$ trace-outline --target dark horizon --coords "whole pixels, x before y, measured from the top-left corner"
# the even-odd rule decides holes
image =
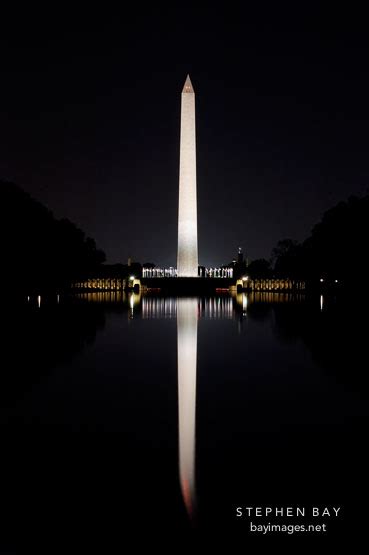
[[[188,72],[196,92],[197,138],[199,261],[202,265],[217,265],[232,259],[240,245],[251,258],[268,257],[279,239],[287,237],[303,241],[327,209],[349,196],[368,193],[369,164],[368,159],[369,81],[366,70],[369,47],[367,32],[360,20],[316,18],[302,21],[297,14],[268,20],[239,9],[231,14],[226,10],[190,9],[187,15],[173,8],[159,14],[155,10],[120,14],[97,14],[55,17],[46,13],[47,24],[34,13],[30,18],[4,17],[5,32],[0,40],[2,49],[2,88],[0,94],[1,153],[0,178],[15,182],[52,210],[57,218],[68,217],[88,233],[107,254],[108,262],[151,261],[164,266],[176,264],[179,154],[180,94]]]

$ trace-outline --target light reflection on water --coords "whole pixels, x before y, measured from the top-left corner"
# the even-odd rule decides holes
[[[306,297],[302,294],[298,294],[292,295],[288,293],[264,292],[255,292],[251,293],[238,293],[204,297],[198,299],[198,317],[209,319],[233,319],[239,314],[246,315],[249,305],[255,303],[276,303],[303,302]],[[77,294],[76,297],[82,300],[95,303],[121,303],[129,306],[130,312],[130,317],[141,317],[144,319],[156,319],[177,318],[177,303],[182,298],[154,296],[131,292],[127,293],[118,291],[120,292],[98,292]]]
[[[196,421],[196,395],[198,319],[220,319],[233,320],[238,318],[241,320],[246,317],[249,304],[254,303],[289,302],[292,296],[287,293],[262,292],[229,294],[199,298],[163,297],[121,292],[96,292],[79,294],[79,298],[92,302],[103,303],[125,303],[128,307],[129,320],[138,317],[144,320],[157,319],[177,319],[177,361],[178,383],[178,444],[179,478],[181,491],[185,508],[190,519],[194,519],[196,515],[196,457],[195,453]],[[302,301],[303,295],[294,296],[294,300]]]
[[[188,299],[178,299],[177,306],[177,339],[178,373],[178,407],[179,429],[179,467],[180,481],[182,494],[187,511],[190,517],[194,516],[196,505],[195,476],[195,444],[196,388],[197,346],[198,311],[198,299]]]
[[[164,512],[156,511],[158,518],[169,518],[176,506],[186,524],[196,519],[196,528],[201,528],[205,519],[212,526],[231,514],[233,504],[260,500],[268,495],[274,503],[282,503],[297,491],[296,502],[303,503],[312,490],[317,497],[321,490],[329,503],[339,475],[348,468],[351,460],[359,460],[362,415],[366,414],[356,391],[365,392],[365,383],[356,352],[364,352],[365,340],[354,336],[361,331],[358,326],[344,329],[333,300],[326,294],[324,300],[317,295],[309,302],[301,295],[265,292],[230,294],[197,298],[160,297],[148,294],[113,292],[96,292],[77,295],[77,299],[43,295],[40,310],[36,294],[25,300],[26,331],[34,331],[34,335],[23,350],[28,358],[39,337],[43,340],[42,348],[35,349],[34,360],[40,361],[40,352],[46,349],[45,367],[49,368],[49,359],[70,344],[70,350],[55,371],[49,371],[36,387],[8,413],[2,412],[13,423],[12,436],[19,437],[19,429],[33,437],[33,431],[51,430],[59,441],[58,430],[116,430],[119,443],[122,439],[133,454],[138,453],[132,473],[132,496],[136,496],[135,480],[145,483],[144,495],[153,495]],[[146,462],[152,459],[164,467],[163,474],[154,484],[145,480]],[[326,469],[336,465],[336,474],[321,472],[314,463],[315,458],[325,461]],[[100,453],[106,458],[106,447],[108,434],[102,434]],[[142,446],[145,464],[144,472],[136,470]],[[163,503],[167,492],[175,492],[175,505]],[[114,478],[118,483],[122,468],[120,459]]]

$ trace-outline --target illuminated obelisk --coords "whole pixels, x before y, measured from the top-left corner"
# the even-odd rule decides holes
[[[177,272],[178,277],[198,277],[198,251],[197,228],[197,202],[196,169],[196,147],[195,124],[195,95],[189,75],[188,75],[184,85],[181,97],[181,121],[180,146],[179,202],[178,223],[178,239]]]

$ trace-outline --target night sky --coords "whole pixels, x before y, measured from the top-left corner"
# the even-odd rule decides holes
[[[364,15],[308,13],[269,13],[266,4],[263,14],[225,4],[224,9],[206,8],[168,8],[155,3],[153,7],[114,13],[101,5],[98,12],[74,13],[42,12],[2,15],[0,44],[1,68],[0,93],[0,178],[16,182],[60,217],[68,217],[96,240],[98,246],[104,249],[110,263],[134,260],[170,266],[176,263],[179,156],[180,94],[188,72],[196,93],[199,245],[199,263],[211,266],[230,261],[240,245],[251,258],[268,257],[278,240],[287,237],[303,240],[326,209],[352,194],[367,194],[369,177],[369,42]]]

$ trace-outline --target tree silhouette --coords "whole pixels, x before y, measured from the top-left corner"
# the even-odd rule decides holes
[[[247,273],[250,278],[268,278],[272,277],[272,270],[271,265],[269,261],[265,259],[254,259],[249,265],[247,269]]]
[[[272,252],[272,258],[275,274],[280,277],[301,278],[305,279],[310,283],[316,283],[322,279],[326,283],[340,283],[347,286],[352,286],[367,279],[368,273],[369,227],[369,195],[360,198],[352,196],[347,201],[339,203],[334,207],[325,212],[321,221],[313,227],[311,234],[302,244],[290,239],[285,239],[279,242]]]
[[[17,186],[11,183],[0,181],[1,205],[0,211],[1,247],[1,253],[4,264],[3,277],[11,286],[28,292],[67,287],[71,280],[83,277],[96,270],[105,260],[105,254],[97,248],[94,239],[85,236],[84,232],[67,219],[57,220],[48,209]]]

